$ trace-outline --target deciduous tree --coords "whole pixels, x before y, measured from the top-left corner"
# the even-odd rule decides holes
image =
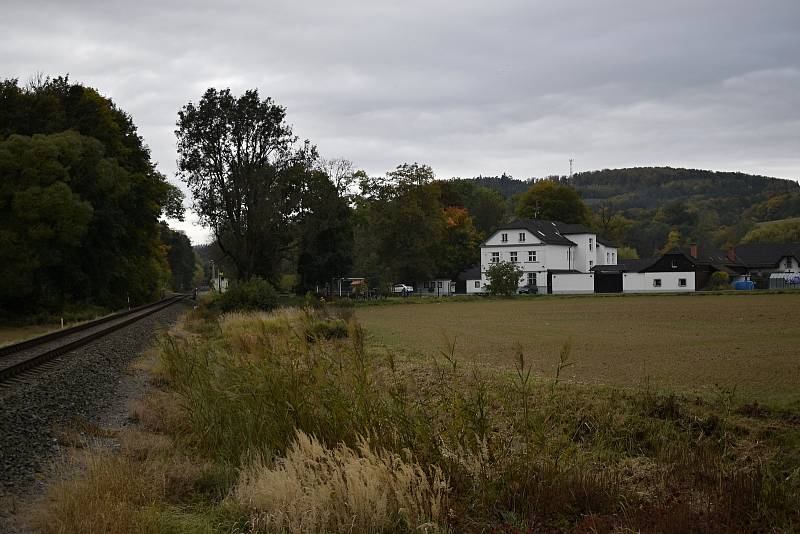
[[[278,276],[278,267],[290,248],[292,225],[300,218],[302,198],[316,157],[316,150],[307,142],[299,146],[291,128],[285,121],[285,109],[268,98],[261,99],[257,90],[249,90],[239,97],[234,97],[228,89],[220,90],[209,88],[197,104],[189,103],[179,111],[176,134],[178,139],[179,174],[194,195],[194,208],[201,221],[212,229],[217,245],[234,261],[240,278],[247,279],[256,274],[276,283]]]
[[[577,191],[568,185],[549,180],[539,180],[529,190],[521,195],[518,201],[516,213],[520,218],[530,218],[560,221],[566,223],[591,225],[590,212]]]

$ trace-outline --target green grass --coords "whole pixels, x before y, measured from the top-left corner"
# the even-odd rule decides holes
[[[571,340],[574,365],[567,371],[567,378],[580,383],[622,386],[641,386],[647,382],[651,387],[707,396],[734,390],[742,399],[766,402],[789,403],[797,401],[800,388],[800,333],[795,310],[800,309],[800,294],[745,294],[731,293],[699,297],[653,296],[627,296],[620,298],[593,296],[478,300],[422,305],[358,307],[355,314],[370,335],[370,343],[376,347],[386,346],[412,355],[431,356],[448,340],[455,341],[459,358],[490,368],[509,370],[513,368],[515,349],[520,346],[539,376],[551,376],[555,365],[553,356],[565,340]]]

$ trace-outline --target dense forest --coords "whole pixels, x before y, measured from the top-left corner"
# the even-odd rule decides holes
[[[0,310],[3,314],[60,312],[67,307],[88,306],[119,308],[127,303],[138,304],[157,298],[163,288],[187,286],[185,271],[195,272],[194,256],[188,240],[158,222],[162,216],[183,217],[182,194],[157,171],[131,117],[96,90],[59,77],[36,80],[23,87],[15,79],[0,81],[0,280]]]
[[[669,246],[696,242],[706,247],[722,248],[738,243],[761,222],[800,216],[800,185],[795,181],[738,173],[664,167],[643,167],[584,172],[568,177],[548,177],[576,190],[594,214],[594,225],[609,238],[636,249],[640,256],[649,256]],[[469,181],[499,192],[508,201],[508,212],[513,214],[519,198],[532,186],[535,180],[518,180],[504,175],[497,177],[481,177],[459,181]]]

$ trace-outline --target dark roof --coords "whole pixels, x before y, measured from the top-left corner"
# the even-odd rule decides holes
[[[793,256],[800,260],[800,243],[792,244],[744,244],[735,247],[736,260],[750,268],[763,267],[772,267],[777,266],[781,259],[786,256]]]
[[[602,238],[598,236],[596,239],[597,243],[598,243],[604,246],[614,248],[618,248],[618,245],[615,244],[608,240]]]
[[[498,230],[503,230],[526,229],[547,244],[570,246],[576,246],[576,243],[564,236],[576,234],[594,234],[596,233],[584,225],[578,224],[569,224],[558,221],[551,221],[535,219],[519,219],[501,226]],[[606,241],[598,238],[597,242],[607,246],[615,246]]]
[[[467,269],[458,274],[457,279],[461,281],[472,280],[476,280],[481,279],[481,271],[480,266],[474,266]]]
[[[518,219],[502,226],[497,230],[527,229],[544,243],[549,244],[569,246],[576,246],[575,243],[565,237],[559,232],[557,224],[564,224],[551,221],[547,221],[534,219]]]
[[[656,260],[656,258],[648,258],[644,259],[633,259],[619,260],[616,265],[596,265],[591,268],[591,271],[598,272],[638,272],[652,265]]]
[[[583,225],[579,224],[572,224],[564,223],[557,221],[552,221],[552,224],[554,224],[562,235],[577,234],[594,234],[595,232]]]
[[[697,266],[706,267],[710,267],[715,270],[723,271],[729,274],[736,274],[745,270],[745,266],[736,260],[732,260],[726,253],[718,250],[714,250],[698,249],[697,257],[692,256],[691,251],[691,247],[685,247],[683,248],[676,248],[669,251],[664,255],[673,254],[681,254]]]
[[[574,269],[549,269],[547,272],[551,274],[583,274],[582,272]]]

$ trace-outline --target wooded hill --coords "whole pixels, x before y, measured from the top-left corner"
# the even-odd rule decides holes
[[[666,246],[672,231],[679,232],[679,244],[692,240],[708,246],[722,247],[736,243],[759,222],[800,216],[800,185],[795,181],[741,173],[662,167],[642,167],[640,168],[608,169],[579,173],[571,177],[550,177],[576,189],[598,217],[598,222],[616,217],[618,223],[615,228],[600,228],[612,234],[608,237],[637,249],[640,255],[649,255]],[[470,181],[499,192],[514,206],[516,196],[527,190],[534,180],[518,180],[503,174],[499,177],[477,177]]]

